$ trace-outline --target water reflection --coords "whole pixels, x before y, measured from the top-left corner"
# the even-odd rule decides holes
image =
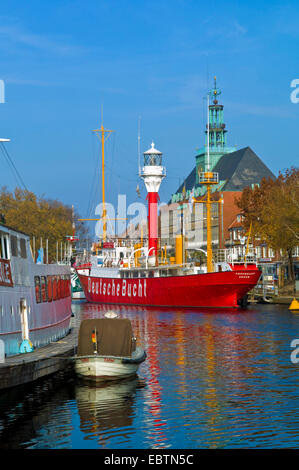
[[[120,381],[104,385],[93,385],[85,383],[82,381],[78,382],[76,388],[76,399],[78,411],[80,418],[80,429],[85,434],[84,438],[88,440],[95,440],[102,448],[109,447],[111,431],[115,439],[116,435],[120,441],[126,441],[126,429],[132,426],[134,417],[134,400],[137,388],[142,388],[145,386],[144,382],[136,377],[132,379]]]
[[[33,384],[29,384],[5,391],[2,391],[0,395],[0,448],[11,448],[15,449],[27,447],[28,448],[53,448],[57,446],[71,447],[70,433],[71,423],[71,414],[69,408],[64,405],[72,399],[72,380],[70,377],[69,372],[65,373],[62,372],[48,378],[42,379]],[[45,442],[41,435],[41,430],[49,425],[49,431]],[[63,431],[60,434],[56,432],[59,428]],[[55,428],[53,425],[53,419],[55,422]]]
[[[34,413],[34,429],[28,430],[33,416],[24,412],[17,414],[15,404],[6,414],[6,419],[1,421],[1,405],[0,410],[0,431],[6,443],[15,442],[11,436],[14,432],[19,445],[25,447],[120,448],[212,448],[299,447],[299,366],[290,362],[290,343],[298,334],[299,317],[289,312],[286,308],[266,305],[251,307],[246,311],[226,310],[174,310],[133,307],[112,306],[119,316],[130,319],[139,343],[147,352],[147,360],[140,366],[137,377],[133,380],[96,387],[75,380],[68,389],[56,389],[54,394],[30,410]],[[100,317],[111,307],[85,303],[73,307],[77,319]],[[14,431],[23,424],[27,430],[26,436]]]

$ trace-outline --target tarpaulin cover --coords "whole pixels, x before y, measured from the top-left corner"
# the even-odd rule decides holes
[[[92,340],[93,333],[96,337],[97,349],[97,354],[102,355],[108,355],[122,357],[126,357],[130,356],[136,347],[131,323],[129,319],[109,319],[103,318],[99,319],[86,319],[81,322],[78,337],[78,345],[77,356],[94,355],[94,344]]]

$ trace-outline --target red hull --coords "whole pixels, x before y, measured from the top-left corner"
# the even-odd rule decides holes
[[[239,307],[238,303],[257,283],[261,273],[258,269],[242,269],[238,270],[214,273],[179,276],[156,277],[123,279],[116,278],[93,277],[77,273],[88,302],[130,305],[136,305],[170,307]]]

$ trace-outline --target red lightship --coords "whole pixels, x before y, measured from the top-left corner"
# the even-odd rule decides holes
[[[181,235],[177,236],[175,262],[169,263],[159,258],[158,243],[157,207],[159,198],[158,193],[161,182],[166,175],[165,169],[162,165],[162,153],[158,151],[152,142],[151,148],[144,153],[144,164],[139,175],[143,178],[148,194],[148,242],[144,247],[142,243],[135,244],[131,241],[123,240],[106,241],[106,210],[103,202],[103,241],[99,251],[90,256],[89,263],[84,265],[77,262],[76,269],[87,301],[99,303],[114,304],[170,307],[239,307],[247,293],[256,285],[261,273],[254,264],[243,264],[239,267],[224,262],[214,263],[212,258],[211,229],[211,204],[215,202],[211,200],[211,186],[218,183],[218,174],[210,171],[209,158],[209,152],[207,170],[199,175],[199,181],[207,187],[207,194],[205,202],[207,208],[207,265],[203,267],[190,263],[183,263],[183,240]],[[102,144],[102,158],[104,162],[104,148]],[[104,138],[104,129],[102,125],[102,143]]]

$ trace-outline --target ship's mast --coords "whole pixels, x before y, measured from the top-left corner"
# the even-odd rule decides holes
[[[103,241],[106,241],[107,233],[107,216],[105,204],[105,175],[104,173],[105,169],[104,148],[105,141],[106,141],[113,131],[104,129],[103,122],[102,123],[101,127],[102,128],[93,130],[93,132],[95,132],[99,138],[101,142],[102,156],[102,205],[103,209],[102,213],[103,229]],[[105,136],[106,133],[106,138]]]
[[[209,130],[210,130],[209,116],[210,110],[210,102],[209,104],[210,92],[207,95],[207,162],[206,167],[204,172],[199,172],[199,183],[205,185],[207,189],[206,200],[194,201],[195,202],[203,202],[206,204],[207,224],[207,272],[209,273],[213,272],[213,264],[212,241],[211,214],[211,207],[213,203],[222,203],[222,199],[215,201],[211,199],[211,185],[217,185],[219,181],[219,176],[217,172],[212,172],[210,165],[210,151],[209,146],[210,134]]]
[[[102,156],[102,205],[103,209],[101,218],[81,218],[77,220],[82,221],[95,221],[102,220],[103,224],[103,242],[105,242],[107,237],[107,214],[105,204],[105,162],[104,145],[106,141],[114,130],[110,130],[104,129],[103,122],[103,112],[102,114],[102,124],[100,128],[93,130],[99,138],[101,142]],[[115,219],[109,219],[112,220],[120,220],[124,218],[117,218]]]

